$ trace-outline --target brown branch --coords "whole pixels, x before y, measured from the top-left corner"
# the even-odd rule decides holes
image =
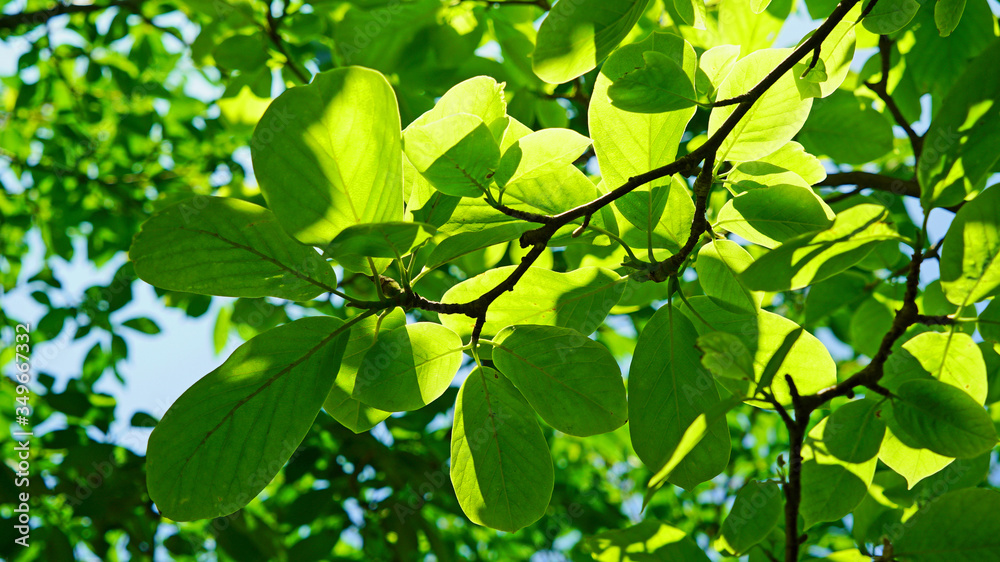
[[[803,407],[811,411],[821,406],[831,399],[841,396],[852,396],[856,387],[863,386],[883,394],[887,394],[887,390],[877,385],[883,374],[885,364],[892,352],[892,347],[909,327],[922,320],[934,321],[935,317],[920,316],[916,303],[921,265],[925,255],[920,248],[919,238],[911,260],[902,307],[896,311],[892,325],[880,344],[879,348],[869,364],[847,379],[833,387],[811,395],[801,397]]]
[[[51,19],[61,15],[77,13],[91,13],[111,8],[131,5],[138,9],[138,0],[117,0],[107,4],[95,5],[57,4],[51,8],[30,12],[24,12],[0,17],[0,30],[9,30],[16,31],[20,26],[25,25],[37,26],[45,23]]]
[[[790,424],[787,413],[783,416],[789,433],[790,451],[788,480],[783,488],[786,500],[785,507],[785,530],[786,534],[785,551],[785,561],[797,562],[801,543],[806,539],[798,534],[798,520],[801,498],[802,449],[811,410],[805,408],[792,377],[786,373],[785,378],[789,387],[795,414],[795,418]]]
[[[920,198],[920,185],[914,180],[904,180],[887,176],[861,171],[851,171],[831,174],[816,184],[817,187],[834,187],[848,185],[854,185],[861,189],[870,188],[891,193],[897,195],[905,195]]]
[[[304,84],[308,84],[311,79],[309,75],[299,67],[290,56],[278,31],[281,22],[281,18],[275,18],[272,14],[269,7],[266,16],[267,24],[264,28],[264,31],[275,46],[279,53],[283,55],[286,61],[286,65],[293,74]]]
[[[888,83],[891,66],[891,50],[893,42],[888,36],[882,34],[879,38],[879,46],[881,61],[881,76],[879,82],[864,82],[866,86],[876,94],[884,103],[896,122],[905,132],[910,142],[915,157],[919,159],[921,153],[923,139],[914,131],[894,100],[888,92]]]

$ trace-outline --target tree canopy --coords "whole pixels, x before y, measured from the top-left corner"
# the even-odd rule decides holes
[[[0,53],[11,55],[0,82],[0,226],[3,334],[0,417],[13,433],[4,443],[0,556],[7,560],[702,560],[1000,561],[1000,482],[996,454],[1000,421],[1000,85],[1000,25],[987,0],[587,0],[115,1],[63,5],[29,0],[1,4]],[[217,354],[234,334],[242,343],[162,412],[137,412],[128,424],[149,430],[148,445],[117,442],[111,430],[119,400],[100,385],[152,361],[129,350],[128,334],[159,334],[156,315],[124,315],[140,282],[155,287],[160,305],[212,323]],[[96,267],[122,262],[110,282],[68,292],[56,266],[81,255]],[[75,377],[58,381],[45,365],[74,342],[93,341]],[[45,312],[35,319],[10,314],[9,296],[30,297]],[[23,435],[49,418],[59,426]]]

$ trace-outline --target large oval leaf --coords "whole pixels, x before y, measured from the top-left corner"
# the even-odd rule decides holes
[[[1000,549],[1000,519],[996,515],[1000,510],[1000,492],[981,488],[973,488],[952,491],[935,498],[906,521],[901,534],[893,539],[893,554],[897,559],[917,562],[976,562],[995,559]]]
[[[173,205],[158,212],[145,222],[133,241],[129,254],[137,275],[146,282],[164,289],[211,295],[237,297],[273,297],[302,301],[311,299],[322,293],[336,290],[337,280],[332,268],[315,250],[299,243],[284,232],[273,214],[265,208],[237,199],[210,197],[197,197]]]
[[[627,406],[625,388],[618,364],[607,348],[574,330],[552,326],[519,325],[505,328],[494,339],[495,348],[492,357],[497,367],[518,389],[535,411],[552,427],[569,435],[586,436],[613,431],[627,421]]]
[[[997,293],[1000,286],[1000,187],[994,185],[984,191],[958,211],[948,231],[941,254],[941,286],[948,300],[962,307],[982,300]]]
[[[600,562],[643,562],[666,561],[689,562],[708,562],[709,559],[699,546],[684,531],[653,519],[647,519],[631,527],[599,533],[587,539],[586,543],[594,559]]]
[[[692,46],[677,36],[663,33],[654,33],[641,42],[623,46],[614,53],[602,67],[595,84],[588,112],[589,128],[605,185],[613,189],[625,183],[629,178],[667,164],[673,161],[686,126],[696,111],[693,107],[657,113],[631,113],[613,105],[608,95],[610,85],[643,64],[643,53],[654,52],[666,56],[682,68],[690,80],[694,78],[697,68],[697,57]],[[666,192],[671,179],[664,178],[637,189],[616,201],[615,206],[628,221],[644,231],[653,230],[659,222],[667,201]]]
[[[552,84],[564,83],[584,74],[603,61],[626,36],[645,10],[648,0],[575,0],[554,4],[538,31],[535,49],[532,55],[532,68],[541,79]]]
[[[260,334],[239,347],[224,364],[199,380],[172,405],[150,435],[146,467],[149,495],[163,515],[177,521],[204,519],[228,515],[243,507],[267,485],[291,456],[307,433],[332,385],[348,340],[348,330],[342,320],[326,317],[302,318]]]
[[[816,233],[807,233],[791,239],[758,259],[742,273],[742,280],[751,289],[769,291],[793,290],[802,288],[837,274],[861,261],[881,242],[901,238],[887,223],[888,211],[882,206],[868,203],[855,206],[840,212],[830,228]]]
[[[822,419],[809,433],[802,449],[802,469],[801,477],[802,495],[800,507],[800,513],[804,521],[803,531],[819,522],[839,520],[851,512],[865,497],[872,481],[877,463],[876,456],[860,463],[852,463],[844,461],[828,453],[823,439],[830,417]]]
[[[407,157],[413,165],[434,188],[448,195],[475,197],[483,195],[489,188],[490,180],[500,161],[499,146],[491,131],[479,116],[466,113],[458,113],[421,126],[409,126],[404,133],[404,145]]]
[[[621,297],[626,279],[605,268],[587,267],[564,273],[530,267],[512,291],[504,292],[490,305],[482,335],[486,337],[493,336],[505,327],[517,324],[533,324],[566,327],[585,334],[591,334],[603,323],[604,319]],[[448,290],[441,299],[446,303],[464,303],[474,300],[500,283],[510,275],[516,266],[507,266],[494,269],[462,282]],[[463,315],[441,314],[441,322],[464,338],[471,335],[475,320]]]
[[[529,133],[517,140],[504,152],[494,179],[501,189],[510,183],[540,177],[556,172],[560,168],[571,164],[593,143],[590,139],[570,129],[551,128]]]
[[[700,334],[722,331],[739,337],[752,357],[756,383],[769,388],[772,394],[779,402],[786,405],[791,403],[791,394],[784,375],[789,373],[801,394],[811,394],[837,383],[836,365],[825,346],[815,336],[801,328],[798,324],[779,315],[763,310],[756,314],[747,313],[720,306],[714,299],[706,296],[688,297],[689,303],[700,318],[685,308],[679,309],[685,312]],[[732,390],[751,396],[755,391],[754,385],[732,384],[739,381],[722,379],[722,383]],[[766,408],[772,407],[768,402],[750,399],[749,404]]]
[[[509,532],[514,532],[538,520],[546,511],[554,486],[554,475],[551,457],[543,434],[529,405],[512,384],[493,369],[483,368],[476,370],[465,379],[456,399],[451,445],[451,478],[460,505],[468,518],[478,524]]]
[[[936,332],[925,332],[915,336],[903,344],[901,349],[894,351],[885,364],[883,377],[879,384],[894,392],[907,381],[932,378],[952,385],[966,392],[979,404],[984,404],[988,392],[987,383],[987,369],[981,351],[970,335],[959,332],[940,333]]]
[[[406,319],[402,309],[396,308],[382,318],[380,322],[378,317],[371,316],[352,325],[350,338],[346,346],[340,368],[333,385],[323,404],[324,410],[331,416],[347,428],[356,433],[367,431],[390,416],[392,412],[376,409],[352,398],[358,371],[366,354],[375,343],[377,333],[384,335],[406,323]]]
[[[925,136],[924,145],[927,149],[921,155],[917,168],[918,180],[921,186],[921,200],[925,209],[957,204],[985,182],[994,169],[1000,154],[995,148],[1000,141],[1000,114],[997,110],[997,100],[1000,96],[1000,74],[995,71],[996,62],[1000,56],[1000,40],[994,40],[991,46],[973,60],[942,101]]]
[[[365,354],[357,373],[352,397],[369,406],[386,411],[406,411],[419,409],[441,396],[454,378],[462,362],[462,341],[453,331],[439,324],[424,322],[401,326],[385,334],[380,334],[377,342]]]
[[[763,297],[762,293],[749,291],[740,281],[739,276],[754,260],[738,243],[727,240],[715,240],[710,244],[704,245],[699,251],[695,267],[698,274],[699,282],[706,294],[735,309],[753,313],[759,310]]]
[[[646,466],[656,471],[664,465],[680,442],[686,429],[698,417],[721,401],[712,375],[702,367],[696,347],[697,333],[689,320],[669,305],[659,309],[645,326],[637,341],[629,372],[628,404],[630,437],[636,453]],[[728,462],[731,447],[728,427],[725,418],[713,420],[703,438],[674,469],[667,480],[688,490],[722,472]]]
[[[346,67],[318,74],[310,85],[288,89],[272,102],[256,127],[251,142],[253,167],[263,195],[285,230],[304,243],[324,246],[346,227],[356,224],[401,220],[403,211],[400,121],[394,92],[385,78],[378,72],[360,67]]]
[[[718,160],[743,161],[753,160],[766,156],[782,147],[799,131],[809,114],[813,98],[801,99],[795,76],[787,72],[758,99],[723,142],[719,151]],[[728,99],[748,92],[791,53],[793,49],[764,49],[750,53],[736,63],[726,79],[720,85],[717,96],[719,100]],[[710,115],[708,132],[710,136],[715,133],[735,110],[736,105],[714,107]]]
[[[749,481],[737,492],[733,505],[722,526],[719,537],[714,545],[717,550],[728,550],[737,555],[745,553],[753,546],[765,538],[781,519],[784,504],[780,487],[775,481]]]
[[[799,235],[828,228],[833,222],[835,214],[810,188],[794,185],[776,185],[764,188],[748,190],[727,202],[718,213],[716,227],[730,231],[753,243],[772,248]]]
[[[398,258],[408,255],[412,249],[426,241],[435,231],[434,227],[423,223],[400,221],[396,222],[355,225],[342,230],[326,248],[324,254],[334,259],[347,270],[358,272],[371,272],[366,258]]]
[[[990,416],[975,400],[962,390],[943,382],[927,379],[917,379],[902,384],[896,392],[898,397],[893,403],[893,414],[905,432],[921,445],[936,453],[950,457],[971,458],[990,450],[997,442],[997,435]]]

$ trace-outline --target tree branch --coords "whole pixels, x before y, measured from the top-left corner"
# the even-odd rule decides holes
[[[111,8],[131,5],[138,9],[138,0],[116,0],[107,4],[97,5],[57,4],[51,8],[30,12],[26,12],[0,17],[0,30],[9,30],[16,31],[21,25],[31,25],[32,27],[43,24],[55,17],[66,14],[96,12]]]
[[[865,82],[865,86],[874,92],[884,103],[896,122],[905,131],[915,156],[918,160],[921,153],[923,139],[914,131],[894,100],[888,92],[888,82],[891,65],[891,50],[893,42],[888,36],[882,34],[879,38],[879,46],[881,61],[881,76],[879,82]]]
[[[920,185],[914,180],[903,180],[887,176],[861,171],[852,171],[832,174],[814,185],[821,187],[834,187],[848,185],[853,185],[863,189],[870,188],[891,193],[897,195],[904,195],[920,198]]]
[[[311,77],[298,66],[290,56],[278,31],[282,19],[273,17],[269,8],[266,15],[267,24],[263,29],[280,54],[282,54],[286,60],[285,64],[294,75],[304,84],[309,84]]]

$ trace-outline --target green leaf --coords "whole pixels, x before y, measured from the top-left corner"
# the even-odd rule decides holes
[[[517,140],[504,152],[494,179],[501,188],[518,181],[532,179],[550,174],[558,169],[573,163],[592,143],[590,139],[570,129],[553,128],[530,133]]]
[[[765,11],[771,0],[750,0],[750,7],[751,11],[755,14],[760,14]]]
[[[753,243],[769,248],[773,248],[799,235],[825,229],[832,226],[835,214],[811,188],[794,185],[773,185],[766,188],[749,190],[733,198],[720,209],[714,227],[730,231]]]
[[[433,269],[464,255],[498,244],[516,239],[526,231],[536,227],[532,223],[522,222],[513,222],[484,228],[481,230],[469,232],[461,232],[444,239],[435,247],[428,258],[425,268]]]
[[[490,130],[480,117],[466,113],[458,113],[416,128],[412,125],[406,129],[403,140],[407,158],[434,188],[446,194],[456,196],[478,197],[488,191],[491,177],[500,162],[499,145]]]
[[[178,522],[225,516],[242,508],[266,486],[291,456],[307,433],[332,385],[348,340],[348,327],[340,320],[327,317],[312,317],[298,320],[263,333],[240,346],[223,365],[200,379],[172,405],[150,435],[146,467],[149,495],[163,515]]]
[[[433,401],[443,394],[454,378],[462,362],[462,341],[452,330],[438,324],[424,322],[401,326],[387,333],[380,333],[377,342],[365,354],[357,373],[352,398],[374,408],[386,411],[407,411],[419,409]]]
[[[849,92],[839,91],[825,99],[816,101],[812,110],[797,138],[809,152],[828,156],[837,162],[860,165],[879,158],[890,152],[893,148],[894,137],[891,124],[887,118],[871,107],[870,100],[857,97]]]
[[[715,240],[710,244],[703,245],[699,251],[695,266],[699,281],[706,295],[716,298],[721,303],[732,306],[736,309],[753,313],[760,309],[763,294],[748,290],[739,279],[739,275],[753,262],[753,258],[737,243],[727,240]]]
[[[347,342],[340,368],[333,385],[323,404],[324,410],[340,423],[355,433],[367,431],[391,415],[391,412],[373,408],[351,397],[355,386],[358,371],[368,350],[376,344],[376,328],[379,334],[384,335],[394,329],[405,325],[406,319],[402,309],[396,308],[382,318],[381,324],[376,316],[368,317],[354,324],[351,329],[350,338]]]
[[[886,434],[879,452],[879,460],[906,480],[908,489],[911,489],[927,477],[936,474],[953,462],[954,458],[940,455],[929,450],[919,447],[900,425],[893,414],[893,408],[884,403],[878,415],[887,422]]]
[[[586,539],[586,544],[594,559],[599,562],[643,562],[666,561],[689,562],[708,562],[709,559],[693,540],[681,530],[653,519],[647,519],[629,528],[602,532]]]
[[[554,472],[546,440],[529,405],[512,384],[493,369],[483,368],[472,372],[463,383],[456,400],[451,445],[451,478],[460,505],[468,518],[475,523],[512,533],[537,521],[547,509],[554,485]]]
[[[732,396],[727,399],[714,404],[708,408],[706,412],[698,415],[684,431],[677,445],[671,453],[667,461],[653,476],[649,481],[643,503],[643,509],[647,506],[653,496],[668,480],[672,476],[673,472],[687,456],[719,422],[726,419],[727,413],[743,402],[743,398],[739,396]]]
[[[773,165],[791,171],[805,180],[807,186],[814,185],[827,177],[827,172],[817,157],[805,151],[799,143],[790,141],[774,152],[756,161]]]
[[[431,236],[436,229],[432,226],[424,223],[410,222],[391,222],[389,223],[362,224],[349,227],[340,232],[326,248],[324,254],[333,259],[350,271],[371,273],[366,258],[396,258],[408,255],[412,249],[421,244]]]
[[[854,305],[868,294],[865,288],[868,282],[867,277],[855,271],[848,271],[811,286],[806,296],[805,307],[805,325],[812,325],[837,311],[842,307]]]
[[[818,522],[835,521],[847,515],[863,500],[872,481],[877,462],[875,457],[862,463],[852,463],[843,461],[827,452],[827,445],[822,441],[830,417],[822,419],[809,433],[802,450],[803,461],[801,479],[802,495],[800,507],[800,513],[804,521],[803,531]]]
[[[620,0],[610,3],[604,0],[577,0],[554,5],[538,30],[535,49],[532,55],[532,67],[537,76],[548,83],[557,84],[567,82],[591,70],[604,60],[627,35],[645,10],[648,0]]]
[[[131,328],[145,334],[154,335],[160,333],[160,328],[152,319],[145,317],[138,317],[123,321],[122,325]]]
[[[696,29],[701,30],[706,30],[707,9],[704,0],[673,0],[673,5],[678,14],[684,22]]]
[[[756,160],[771,154],[791,140],[804,124],[812,106],[812,98],[801,99],[794,74],[786,73],[761,96],[722,143],[717,160],[742,161]],[[720,86],[717,96],[719,100],[728,99],[748,92],[791,53],[792,49],[765,49],[752,52],[737,62],[728,76]],[[715,134],[735,109],[736,104],[713,108],[710,115],[708,131],[709,136]]]
[[[880,0],[865,17],[862,22],[865,29],[877,35],[889,35],[903,28],[909,23],[920,8],[920,3],[915,0]]]
[[[741,56],[744,57],[751,53],[772,46],[791,10],[792,2],[785,0],[774,0],[767,4],[767,8],[758,13],[753,11],[751,0],[724,0],[719,2],[718,21],[719,43],[737,45],[741,46]]]
[[[608,58],[596,80],[588,112],[588,122],[603,180],[609,191],[623,184],[630,178],[674,161],[685,128],[695,112],[695,107],[659,113],[632,113],[613,106],[608,96],[610,86],[628,73],[644,64],[643,53],[657,52],[670,58],[682,68],[692,81],[697,70],[697,56],[692,46],[677,36],[663,33],[653,33],[643,41],[623,46]],[[614,202],[615,206],[629,222],[645,232],[656,228],[661,218],[667,199],[667,190],[661,188],[671,183],[671,178],[663,178],[637,189]]]
[[[563,274],[531,266],[512,291],[504,292],[490,306],[482,333],[484,337],[493,336],[505,327],[520,324],[534,324],[569,328],[585,334],[593,333],[603,322],[608,313],[618,302],[624,289],[626,279],[607,269],[592,267],[582,268]],[[456,285],[447,291],[441,299],[446,303],[463,303],[471,301],[492,289],[508,277],[516,266],[506,266],[493,269]],[[441,314],[441,322],[464,338],[471,335],[475,320],[464,315]]]
[[[778,523],[783,515],[783,499],[780,487],[775,481],[750,481],[745,484],[736,495],[732,508],[723,523],[720,534],[713,547],[720,551],[727,550],[737,555],[745,553],[753,546],[763,540]]]
[[[786,242],[758,259],[743,272],[742,279],[747,287],[755,290],[776,291],[800,289],[839,273],[862,260],[882,241],[900,239],[887,223],[888,211],[880,205],[863,203],[840,212],[831,227],[820,232],[803,234]]]
[[[450,88],[437,102],[432,109],[421,115],[409,125],[406,129],[421,127],[451,116],[462,113],[478,116],[487,126],[499,145],[509,124],[506,114],[506,104],[504,96],[504,84],[488,76],[478,76],[466,80]]]
[[[873,297],[864,299],[855,309],[850,321],[848,330],[850,342],[858,353],[871,357],[876,355],[880,347],[882,339],[891,328],[895,317],[894,311],[884,303]]]
[[[574,330],[552,326],[518,325],[505,328],[495,336],[492,357],[497,369],[509,379],[543,420],[557,430],[571,435],[586,436],[609,432],[623,425],[628,419],[625,387],[618,364],[607,348]]]
[[[609,87],[607,93],[613,105],[625,111],[640,113],[659,113],[689,108],[695,105],[695,93],[691,78],[676,60],[662,53],[655,51],[643,52],[643,66],[625,74]]]
[[[963,391],[949,384],[934,380],[913,380],[900,385],[896,392],[897,398],[893,403],[893,414],[907,433],[922,445],[934,452],[945,456],[966,458],[975,457],[991,449],[997,442],[996,431],[989,415],[976,400]]]
[[[700,73],[696,77],[696,83],[697,89],[709,98],[713,98],[718,88],[725,79],[740,56],[740,47],[736,45],[718,45],[707,50],[702,54],[698,61]],[[705,5],[698,0],[691,0],[695,2]],[[684,0],[674,0],[679,3]]]
[[[794,322],[774,313],[761,311],[756,315],[725,308],[706,295],[687,298],[693,310],[681,309],[695,325],[700,334],[716,331],[723,331],[739,337],[754,358],[755,381],[761,382],[778,372],[783,376],[775,377],[770,384],[772,395],[782,404],[791,404],[791,397],[788,385],[783,375],[790,374],[801,394],[810,394],[836,384],[836,366],[825,346],[814,336],[804,330]],[[732,391],[752,396],[756,389],[745,384],[730,386],[725,379],[720,379],[721,383]],[[750,399],[749,404],[767,408],[773,407],[768,402]]]
[[[796,173],[771,163],[762,160],[738,163],[726,176],[725,182],[730,190],[738,194],[748,191],[767,188],[780,185],[793,185],[809,189],[809,183]]]
[[[941,37],[946,37],[950,35],[958,25],[960,21],[966,4],[966,0],[936,0],[934,8],[934,15],[936,25]]]
[[[756,378],[753,362],[753,356],[739,337],[728,333],[719,331],[706,333],[698,337],[696,346],[703,354],[701,358],[702,365],[718,377],[754,382]]]
[[[976,562],[993,559],[1000,550],[1000,519],[996,515],[1000,509],[1000,491],[979,488],[970,488],[948,492],[930,502],[907,520],[902,534],[893,539],[893,555],[900,560],[911,560],[915,562]]]
[[[133,241],[129,254],[137,275],[146,282],[164,289],[202,294],[237,297],[274,297],[300,301],[309,300],[336,287],[337,281],[333,270],[316,251],[295,241],[284,232],[273,214],[265,208],[236,199],[212,197],[198,197],[180,202],[155,213],[144,225]]]
[[[979,314],[977,325],[979,332],[983,339],[994,343],[1000,343],[1000,299],[995,299]]]
[[[266,40],[260,31],[251,35],[233,35],[220,42],[211,53],[218,66],[227,70],[253,71],[265,65],[270,58],[268,53]]]
[[[638,339],[630,366],[628,399],[629,427],[632,445],[637,455],[647,467],[657,470],[665,465],[681,442],[686,429],[699,417],[721,401],[712,376],[702,368],[696,345],[697,333],[690,321],[671,306],[664,306],[657,311],[645,326]],[[724,418],[713,420],[704,436],[670,473],[668,481],[686,489],[713,478],[723,470],[728,463],[731,445],[728,426]]]
[[[995,72],[995,63],[1000,57],[1000,40],[994,40],[991,46],[972,61],[944,98],[924,138],[924,146],[929,148],[922,153],[917,166],[917,177],[922,189],[921,201],[925,209],[955,205],[979,188],[993,171],[1000,154],[996,147],[1000,142],[1000,112],[997,107],[997,101],[1000,97],[1000,73]]]
[[[901,349],[894,351],[885,364],[883,377],[879,383],[891,391],[896,392],[901,385],[911,380],[926,380],[935,379],[953,386],[963,391],[979,404],[983,404],[987,395],[987,371],[981,351],[969,334],[959,332],[949,333],[925,332],[915,336],[903,344]]]
[[[968,305],[998,294],[1000,283],[1000,187],[994,185],[984,191],[958,211],[948,230],[941,253],[940,278],[942,287],[948,300],[963,308]]]
[[[347,67],[317,74],[310,85],[290,88],[272,102],[254,130],[251,146],[254,173],[265,199],[285,230],[303,243],[320,246],[327,245],[342,229],[355,224],[401,220],[403,211],[402,186],[402,159],[400,155],[400,123],[394,90],[379,72],[359,67]]]
[[[820,45],[818,58],[810,70],[814,54],[808,54],[791,69],[795,76],[799,76],[812,83],[811,85],[799,84],[805,91],[817,97],[826,98],[835,92],[847,78],[854,56],[856,39],[855,28],[858,17],[862,10],[862,3],[858,2],[830,32]],[[809,33],[800,41],[800,45],[813,35]]]
[[[856,400],[845,404],[833,410],[829,417],[822,436],[822,440],[830,454],[837,458],[850,463],[861,463],[871,460],[877,456],[885,434],[886,423],[878,417],[879,403],[873,400]]]

